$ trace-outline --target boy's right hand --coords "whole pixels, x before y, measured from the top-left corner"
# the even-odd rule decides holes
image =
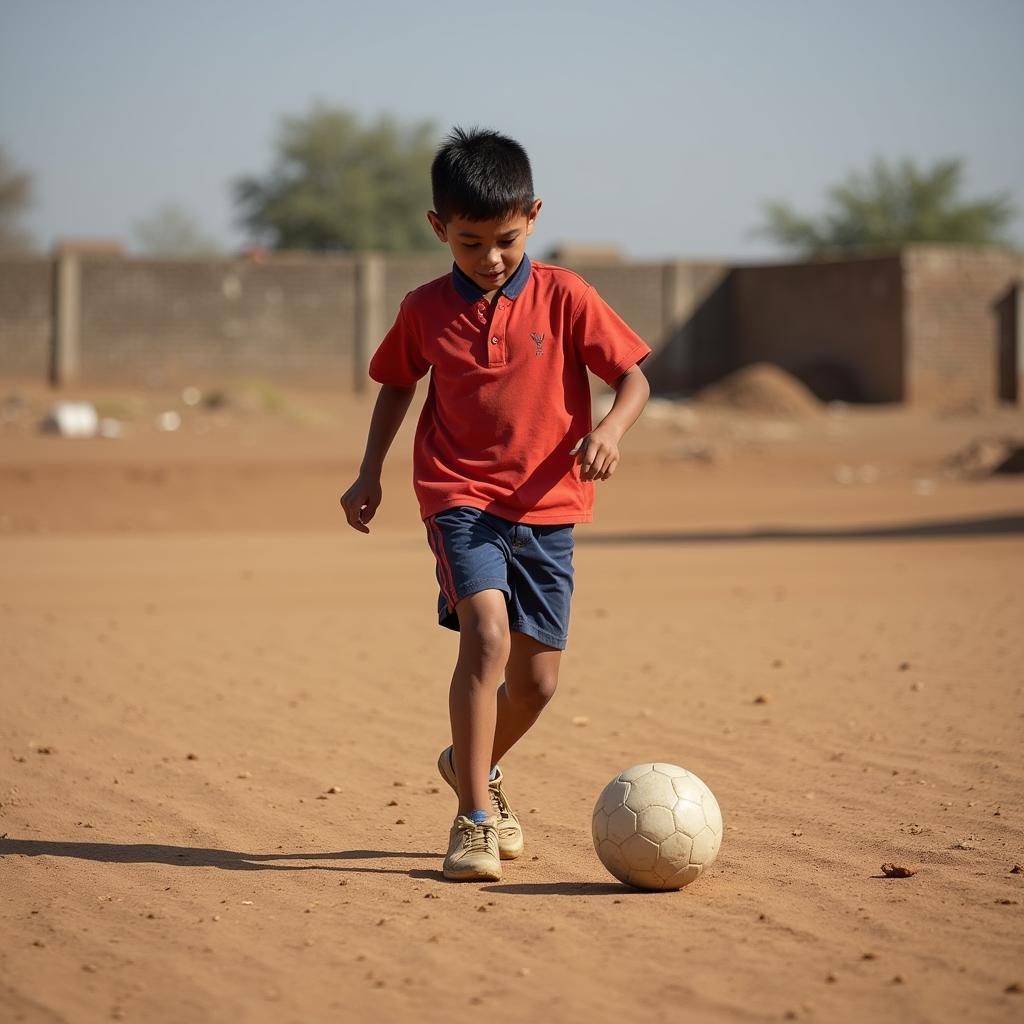
[[[340,502],[350,526],[362,533],[369,533],[368,524],[373,517],[382,500],[382,491],[379,477],[361,473],[357,479],[340,498]]]

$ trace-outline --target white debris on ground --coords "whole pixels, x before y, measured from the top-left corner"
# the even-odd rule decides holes
[[[179,430],[182,424],[182,420],[181,415],[176,411],[170,410],[159,413],[155,418],[155,424],[158,430],[165,432],[173,432]]]
[[[68,438],[90,438],[96,436],[99,426],[99,418],[95,407],[91,402],[71,401],[62,401],[56,403],[40,425],[42,431]]]

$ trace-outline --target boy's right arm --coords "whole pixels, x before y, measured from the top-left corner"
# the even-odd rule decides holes
[[[369,533],[368,525],[380,504],[382,496],[380,477],[385,457],[404,419],[415,393],[415,386],[406,388],[385,384],[380,389],[372,415],[365,451],[357,479],[339,499],[350,526],[362,533]]]

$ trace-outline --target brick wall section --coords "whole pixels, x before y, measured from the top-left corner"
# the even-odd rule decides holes
[[[903,250],[905,302],[904,323],[909,401],[914,405],[950,409],[992,406],[998,395],[998,321],[995,308],[1015,283],[1024,279],[1024,257],[1004,250],[959,247],[915,246]]]
[[[351,378],[354,307],[354,261],[349,258],[276,259],[264,264],[223,260],[148,260],[83,257],[81,275],[81,378],[84,382],[117,381],[156,385],[192,380],[205,381],[241,376],[270,377],[285,380],[338,380],[348,386]]]
[[[742,267],[733,271],[730,301],[732,317],[731,351],[737,367],[760,361],[774,362],[806,382],[820,397],[885,402],[897,402],[904,398],[904,373],[902,343],[902,285],[899,255],[892,254],[878,257],[771,266]]]
[[[42,382],[48,377],[53,326],[53,290],[54,260],[47,258],[31,257],[2,257],[0,261],[0,375],[11,378],[27,378]]]

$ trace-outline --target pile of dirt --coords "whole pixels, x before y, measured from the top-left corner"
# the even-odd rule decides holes
[[[778,366],[767,363],[756,363],[745,367],[704,388],[696,397],[698,402],[752,414],[785,418],[803,418],[820,415],[823,408],[822,404],[802,382]]]
[[[998,474],[1024,474],[1024,439],[1006,436],[977,438],[943,460],[943,469],[947,475],[967,479],[982,479]]]

